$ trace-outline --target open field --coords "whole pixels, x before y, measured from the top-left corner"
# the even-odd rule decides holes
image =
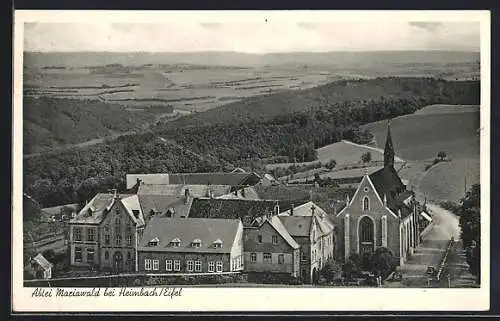
[[[450,159],[475,157],[479,155],[479,138],[478,134],[479,124],[479,112],[457,112],[455,113],[415,114],[407,115],[395,118],[391,121],[391,131],[396,154],[407,160],[424,160],[434,158],[439,151],[444,151]],[[362,129],[366,129],[373,133],[378,146],[383,148],[385,141],[387,126],[387,121],[381,121],[362,126]]]
[[[253,96],[280,91],[308,88],[334,81],[338,78],[328,73],[297,69],[271,68],[242,68],[171,66],[158,65],[133,67],[122,66],[118,73],[115,69],[96,71],[90,68],[46,69],[24,69],[24,94],[30,96],[36,96],[43,95],[48,96],[81,99],[95,99],[127,105],[171,105],[176,109],[188,111],[202,111]]]
[[[420,182],[419,191],[430,200],[437,201],[451,200],[452,201],[458,201],[465,195],[465,191],[469,189],[472,184],[480,183],[480,165],[479,158],[472,158],[470,159],[454,159],[450,162],[442,162],[430,168]]]
[[[311,164],[319,161],[324,164],[333,159],[337,162],[336,168],[340,168],[346,165],[361,164],[361,156],[366,152],[371,152],[372,161],[377,162],[383,162],[383,151],[370,149],[368,146],[356,145],[345,141],[341,141],[316,149],[318,157],[318,160],[310,162],[296,163],[297,164]],[[292,165],[295,163],[277,163],[275,164],[270,164],[266,165],[266,169],[270,170],[277,167],[287,167]]]
[[[413,114],[417,115],[432,114],[451,113],[462,113],[475,112],[479,112],[479,105],[452,105],[439,104],[427,106],[419,110],[418,110]]]

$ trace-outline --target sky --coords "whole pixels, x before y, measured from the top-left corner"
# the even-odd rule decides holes
[[[196,22],[154,23],[46,23],[26,23],[24,29],[24,51],[60,51],[160,52],[229,51],[252,53],[291,52],[362,51],[415,50],[479,51],[480,45],[479,22],[375,22],[359,23],[339,22],[335,23],[321,22],[310,22],[275,23],[237,22],[217,23],[212,22],[200,23]]]

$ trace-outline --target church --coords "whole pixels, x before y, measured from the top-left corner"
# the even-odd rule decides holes
[[[337,244],[336,255],[339,261],[345,261],[353,254],[358,254],[363,265],[367,264],[367,261],[377,248],[384,247],[390,250],[394,257],[398,258],[400,266],[413,254],[413,250],[418,246],[420,238],[420,232],[418,216],[420,211],[413,192],[407,190],[394,167],[395,154],[390,129],[390,122],[387,129],[387,135],[384,153],[384,166],[379,170],[370,174],[366,173],[361,180],[352,199],[347,199],[347,205],[335,216],[336,230],[336,240]]]

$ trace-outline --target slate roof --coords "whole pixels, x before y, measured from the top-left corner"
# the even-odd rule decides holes
[[[404,186],[396,171],[393,167],[388,166],[381,169],[369,175],[370,179],[374,186],[381,199],[383,199],[385,193],[389,201],[390,198],[390,191],[394,191],[398,189],[403,189]]]
[[[186,199],[185,197],[172,196],[158,195],[138,195],[142,210],[146,221],[149,221],[151,217],[151,211],[155,211],[155,215],[165,215],[169,209],[173,212],[172,217],[176,218],[177,217],[187,216],[189,212],[193,199],[191,198]]]
[[[74,218],[70,220],[70,223],[91,224],[100,224],[105,217],[108,210],[113,206],[116,201],[121,202],[127,211],[128,214],[137,226],[141,226],[145,224],[143,213],[137,195],[123,194],[118,194],[119,199],[115,199],[115,194],[111,193],[98,193]],[[133,211],[139,211],[137,218]],[[93,212],[89,215],[89,208]]]
[[[188,189],[190,196],[195,197],[208,197],[211,190],[213,197],[221,196],[227,194],[231,192],[231,187],[228,185],[203,185],[181,184],[160,185],[152,184],[141,184],[138,189],[137,194],[140,195],[159,195],[183,197],[185,196],[185,190]]]
[[[214,219],[192,218],[174,218],[156,217],[151,219],[145,230],[138,247],[138,251],[165,252],[173,252],[214,253],[230,253],[239,227],[240,219]],[[180,247],[174,247],[169,243],[177,237],[180,241]],[[158,238],[158,246],[148,246],[149,241],[155,238]],[[196,239],[201,240],[201,247],[193,247],[192,242]],[[222,247],[218,248],[214,246],[214,242],[220,239],[222,242]]]
[[[278,205],[278,201],[274,200],[258,200],[236,199],[204,198],[194,198],[189,214],[189,217],[206,218],[216,218],[237,219],[241,219],[245,227],[246,226],[250,226],[255,218],[264,215],[268,214],[274,211],[276,205]]]
[[[193,185],[227,185],[231,186],[248,185],[254,185],[258,183],[260,179],[260,177],[254,173],[246,173],[236,172],[232,173],[222,172],[210,172],[208,173],[173,173],[143,174],[127,174],[126,179],[127,185],[127,189],[133,188],[137,183],[137,179],[140,179],[144,184],[157,185],[184,184]]]

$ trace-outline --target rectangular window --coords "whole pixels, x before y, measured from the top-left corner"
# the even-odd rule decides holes
[[[257,239],[258,243],[262,243],[262,235],[258,235]]]
[[[132,246],[133,237],[130,233],[127,237],[127,246]]]
[[[272,238],[272,243],[274,244],[278,244],[278,236],[277,235],[273,235]]]
[[[105,234],[104,237],[104,241],[105,245],[110,245],[110,234]]]
[[[221,261],[217,261],[216,266],[216,271],[219,272],[223,272],[223,262]]]
[[[87,228],[87,240],[91,242],[95,241],[95,228]]]
[[[174,263],[174,271],[180,271],[180,260],[175,260]]]
[[[284,254],[279,254],[278,257],[278,264],[284,264]]]
[[[208,264],[208,272],[214,272],[215,270],[215,263],[214,261],[210,261]]]
[[[152,263],[153,263],[153,270],[159,270],[159,260],[155,259]]]
[[[173,261],[171,260],[166,260],[166,271],[172,271],[173,267]]]
[[[251,262],[255,262],[257,261],[257,257],[256,253],[252,253],[251,252],[250,257]]]
[[[302,253],[301,258],[302,261],[307,261],[308,258],[307,257],[306,253]]]
[[[271,253],[264,253],[263,255],[263,259],[265,263],[272,263],[272,257]]]
[[[197,260],[196,262],[195,260],[195,272],[202,272],[202,266],[201,261]]]
[[[193,272],[193,268],[194,262],[192,260],[188,260],[190,261],[187,261],[187,271],[189,272]]]
[[[74,258],[75,262],[82,262],[82,249],[79,247],[75,247],[74,254]]]
[[[82,231],[80,227],[75,227],[73,230],[73,236],[75,241],[81,241],[82,239]]]
[[[116,246],[121,246],[122,242],[122,236],[118,234],[117,236],[116,234],[116,241],[115,239],[116,243]]]
[[[87,249],[87,263],[92,264],[94,261],[94,249]]]
[[[152,260],[150,259],[145,259],[145,270],[149,271],[150,269],[151,271],[152,265]]]

